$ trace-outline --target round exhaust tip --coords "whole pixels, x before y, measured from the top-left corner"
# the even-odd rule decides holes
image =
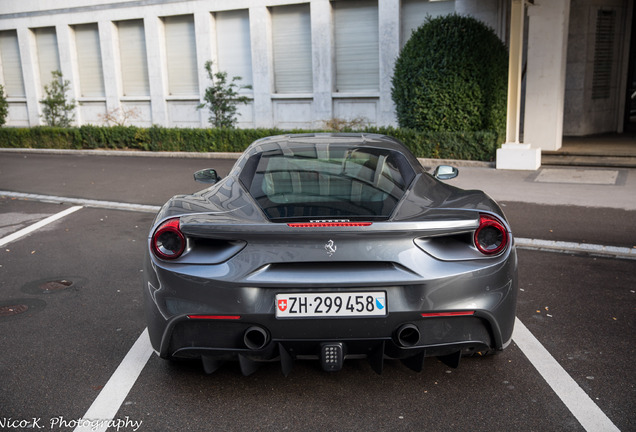
[[[418,328],[413,324],[403,324],[396,332],[396,338],[399,345],[403,347],[411,347],[416,345],[419,341],[420,337],[420,333]]]
[[[267,331],[260,327],[256,326],[252,326],[245,331],[243,340],[246,347],[252,350],[259,350],[265,347],[269,341],[269,337]]]

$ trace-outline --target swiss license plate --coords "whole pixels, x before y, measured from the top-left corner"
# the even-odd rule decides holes
[[[355,292],[347,293],[340,292],[336,293],[285,293],[276,295],[276,318],[313,317],[346,317],[387,316],[386,292]]]

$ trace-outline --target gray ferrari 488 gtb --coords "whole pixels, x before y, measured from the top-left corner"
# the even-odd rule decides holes
[[[502,350],[511,342],[517,295],[517,259],[512,234],[500,207],[482,191],[464,191],[439,181],[457,176],[457,169],[442,165],[430,176],[404,145],[390,137],[366,134],[313,134],[270,137],[255,141],[240,157],[227,177],[221,179],[213,169],[195,172],[195,179],[212,185],[196,194],[174,196],[160,210],[149,233],[144,286],[149,334],[153,347],[162,358],[201,358],[206,372],[212,372],[227,360],[238,360],[244,375],[254,372],[260,361],[278,360],[287,376],[295,359],[318,359],[326,371],[338,371],[346,358],[367,358],[375,371],[381,373],[385,359],[400,359],[413,370],[421,370],[425,357],[435,356],[456,368],[462,355]]]

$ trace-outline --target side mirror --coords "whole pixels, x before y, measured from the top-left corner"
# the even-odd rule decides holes
[[[209,184],[214,184],[220,180],[221,178],[214,169],[204,169],[198,171],[194,173],[194,180],[198,182]]]
[[[447,180],[452,179],[458,176],[459,172],[457,168],[451,166],[445,165],[437,166],[433,174],[436,179],[443,180]]]

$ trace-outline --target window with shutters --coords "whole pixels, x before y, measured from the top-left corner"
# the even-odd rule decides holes
[[[50,84],[53,79],[52,72],[57,71],[61,71],[58,49],[56,32],[54,27],[49,27],[47,28],[39,28],[33,30],[35,37],[41,89],[44,91],[44,86]]]
[[[2,70],[4,81],[4,89],[7,97],[14,98],[25,98],[25,91],[20,56],[17,34],[16,30],[9,30],[5,31],[0,31],[0,59],[2,63]]]
[[[309,4],[300,4],[298,5],[271,7],[274,68],[274,77],[275,93],[313,93],[313,79],[310,10]]]
[[[119,43],[119,50],[121,69],[123,96],[149,96],[149,85],[144,28],[143,20],[130,20],[128,21],[121,21],[117,23]]]
[[[228,77],[238,76],[242,78],[240,82],[243,85],[253,85],[249,14],[248,10],[238,10],[234,11],[215,12],[217,51],[217,69],[228,73]]]
[[[592,99],[606,99],[610,97],[610,92],[612,81],[612,67],[614,60],[614,39],[616,20],[616,12],[613,10],[601,10],[597,12],[593,70],[592,93]]]
[[[378,4],[377,0],[340,0],[332,2],[334,13],[336,88],[336,92],[356,92],[379,91],[379,43]]]
[[[194,19],[192,15],[183,15],[163,18],[164,26],[169,95],[174,96],[194,96],[198,97],[198,81]]]
[[[401,5],[401,14],[400,45],[402,48],[411,36],[412,32],[421,26],[425,22],[427,17],[433,18],[450,14],[455,11],[455,0],[432,1],[428,0],[402,0]]]
[[[80,92],[80,97],[104,97],[105,93],[102,64],[100,44],[98,27],[96,23],[92,24],[77,25],[73,27],[75,38],[79,76]]]

